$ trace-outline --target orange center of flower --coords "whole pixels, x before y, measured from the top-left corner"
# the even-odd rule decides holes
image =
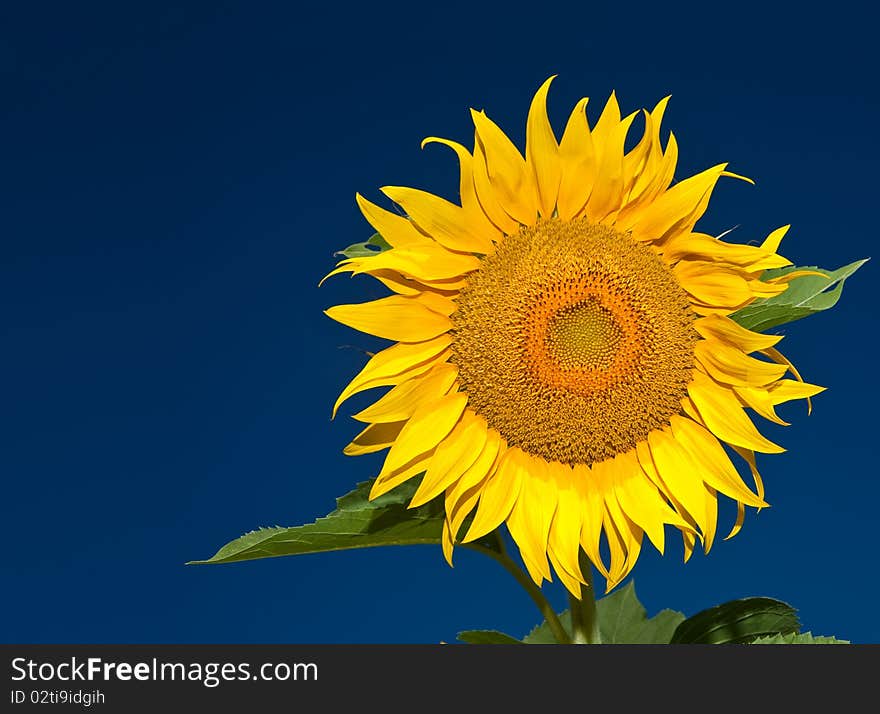
[[[695,318],[687,297],[667,265],[652,249],[608,227],[589,223],[586,219],[563,222],[555,219],[541,222],[504,239],[494,254],[486,257],[456,298],[458,309],[453,314],[453,362],[458,366],[461,388],[468,393],[469,405],[512,445],[549,460],[590,464],[629,450],[653,430],[668,425],[670,416],[679,413],[693,367],[693,349],[698,337],[691,324]]]

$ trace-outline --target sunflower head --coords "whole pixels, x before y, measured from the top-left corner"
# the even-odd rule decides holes
[[[406,216],[386,210],[357,195],[360,211],[391,248],[373,255],[342,260],[332,273],[369,274],[393,293],[373,302],[331,307],[326,314],[345,325],[395,342],[375,355],[343,391],[333,410],[353,394],[376,387],[392,388],[354,418],[368,425],[344,451],[353,455],[389,449],[371,498],[421,475],[412,507],[441,496],[445,499],[444,554],[451,563],[454,542],[476,540],[505,523],[536,583],[556,575],[575,596],[587,580],[580,565],[582,552],[613,587],[631,572],[645,536],[663,553],[667,524],[681,532],[686,560],[699,540],[707,553],[716,535],[719,493],[735,501],[738,515],[728,538],[741,528],[746,507],[767,507],[754,453],[784,450],[759,434],[746,409],[782,425],[774,405],[814,395],[823,389],[803,382],[793,366],[774,346],[781,338],[743,329],[730,315],[758,298],[772,297],[788,288],[783,280],[761,279],[765,270],[791,265],[777,250],[788,226],[772,231],[760,245],[731,244],[694,229],[720,177],[738,177],[721,164],[673,184],[678,152],[673,135],[663,144],[660,127],[668,98],[643,113],[644,134],[629,152],[624,147],[636,113],[623,117],[613,93],[592,128],[586,119],[586,98],[576,104],[559,141],[549,122],[545,103],[552,77],[537,91],[528,114],[524,156],[485,112],[471,111],[475,127],[473,151],[451,140],[428,138],[455,151],[460,167],[460,203],[412,188],[388,186],[381,190]],[[730,455],[740,456],[754,486],[746,485]]]

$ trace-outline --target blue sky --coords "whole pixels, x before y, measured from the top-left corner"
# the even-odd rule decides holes
[[[592,113],[614,89],[627,113],[673,95],[664,125],[680,144],[679,178],[724,160],[758,184],[722,183],[700,227],[747,241],[791,222],[783,251],[797,263],[835,267],[875,253],[877,141],[872,23],[841,2],[819,15],[767,4],[523,7],[502,3],[341,7],[328,4],[172,3],[11,4],[0,12],[3,231],[0,276],[3,304],[2,517],[8,543],[0,570],[6,642],[437,642],[469,628],[496,628],[521,636],[539,619],[533,605],[497,565],[461,550],[451,570],[432,547],[382,549],[210,567],[183,566],[255,526],[306,522],[331,510],[334,498],[375,473],[380,457],[346,458],[340,451],[358,428],[349,417],[364,401],[352,400],[335,422],[329,419],[334,398],[379,342],[329,321],[322,309],[383,294],[370,281],[338,278],[317,289],[337,250],[371,234],[353,202],[356,190],[378,202],[380,185],[411,185],[454,197],[457,165],[447,150],[418,145],[429,134],[470,142],[469,108],[484,109],[521,145],[529,99],[546,76],[558,74],[550,99],[550,116],[558,130],[580,96],[593,97]],[[785,327],[782,346],[809,381],[828,386],[808,418],[802,403],[780,409],[792,426],[764,429],[790,451],[761,459],[772,509],[748,516],[743,533],[682,565],[678,539],[663,559],[647,546],[633,574],[649,614],[668,606],[690,613],[732,598],[766,594],[795,604],[807,629],[860,642],[880,642],[876,605],[875,505],[880,495],[875,456],[877,387],[871,369],[877,337],[873,262],[849,283],[837,309]]]

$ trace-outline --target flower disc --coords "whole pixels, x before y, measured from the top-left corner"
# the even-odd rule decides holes
[[[583,218],[568,222],[542,221],[507,238],[493,255],[486,257],[456,298],[458,308],[451,316],[454,337],[451,362],[458,367],[461,389],[468,394],[469,405],[511,444],[535,456],[570,464],[591,464],[632,449],[653,430],[669,425],[669,417],[680,412],[694,364],[693,347],[698,338],[689,301],[669,268],[653,250],[606,226],[595,225]]]

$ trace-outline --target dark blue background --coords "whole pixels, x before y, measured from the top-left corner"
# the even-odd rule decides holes
[[[737,225],[736,240],[755,240],[785,222],[794,224],[783,251],[796,262],[834,267],[875,253],[877,152],[874,24],[840,1],[813,13],[802,4],[625,4],[403,4],[190,3],[178,6],[155,3],[6,3],[0,18],[0,194],[2,202],[2,526],[2,639],[9,642],[426,642],[452,640],[459,629],[486,627],[523,635],[538,618],[530,601],[497,565],[461,549],[451,570],[436,547],[381,549],[210,567],[183,566],[258,525],[303,523],[331,510],[334,498],[375,473],[379,456],[348,459],[340,451],[358,428],[347,416],[367,400],[353,400],[334,423],[329,406],[377,342],[329,321],[322,309],[383,294],[368,280],[338,278],[318,289],[336,250],[371,234],[354,203],[355,190],[379,201],[378,186],[402,183],[454,196],[457,162],[443,147],[418,148],[427,134],[472,142],[468,107],[483,108],[521,144],[530,96],[548,75],[559,73],[550,97],[551,118],[560,130],[575,100],[589,94],[591,119],[614,88],[626,113],[673,94],[666,122],[682,146],[679,178],[723,160],[758,186],[723,181],[701,226],[714,234]],[[863,642],[880,642],[875,600],[877,479],[874,268],[871,263],[849,283],[838,309],[786,327],[783,347],[810,381],[829,386],[808,419],[802,402],[780,409],[794,426],[764,429],[790,452],[760,459],[773,508],[748,517],[743,533],[683,566],[678,537],[662,559],[647,545],[634,574],[649,613],[669,605],[689,613],[731,598],[765,593],[794,603],[808,629]]]

